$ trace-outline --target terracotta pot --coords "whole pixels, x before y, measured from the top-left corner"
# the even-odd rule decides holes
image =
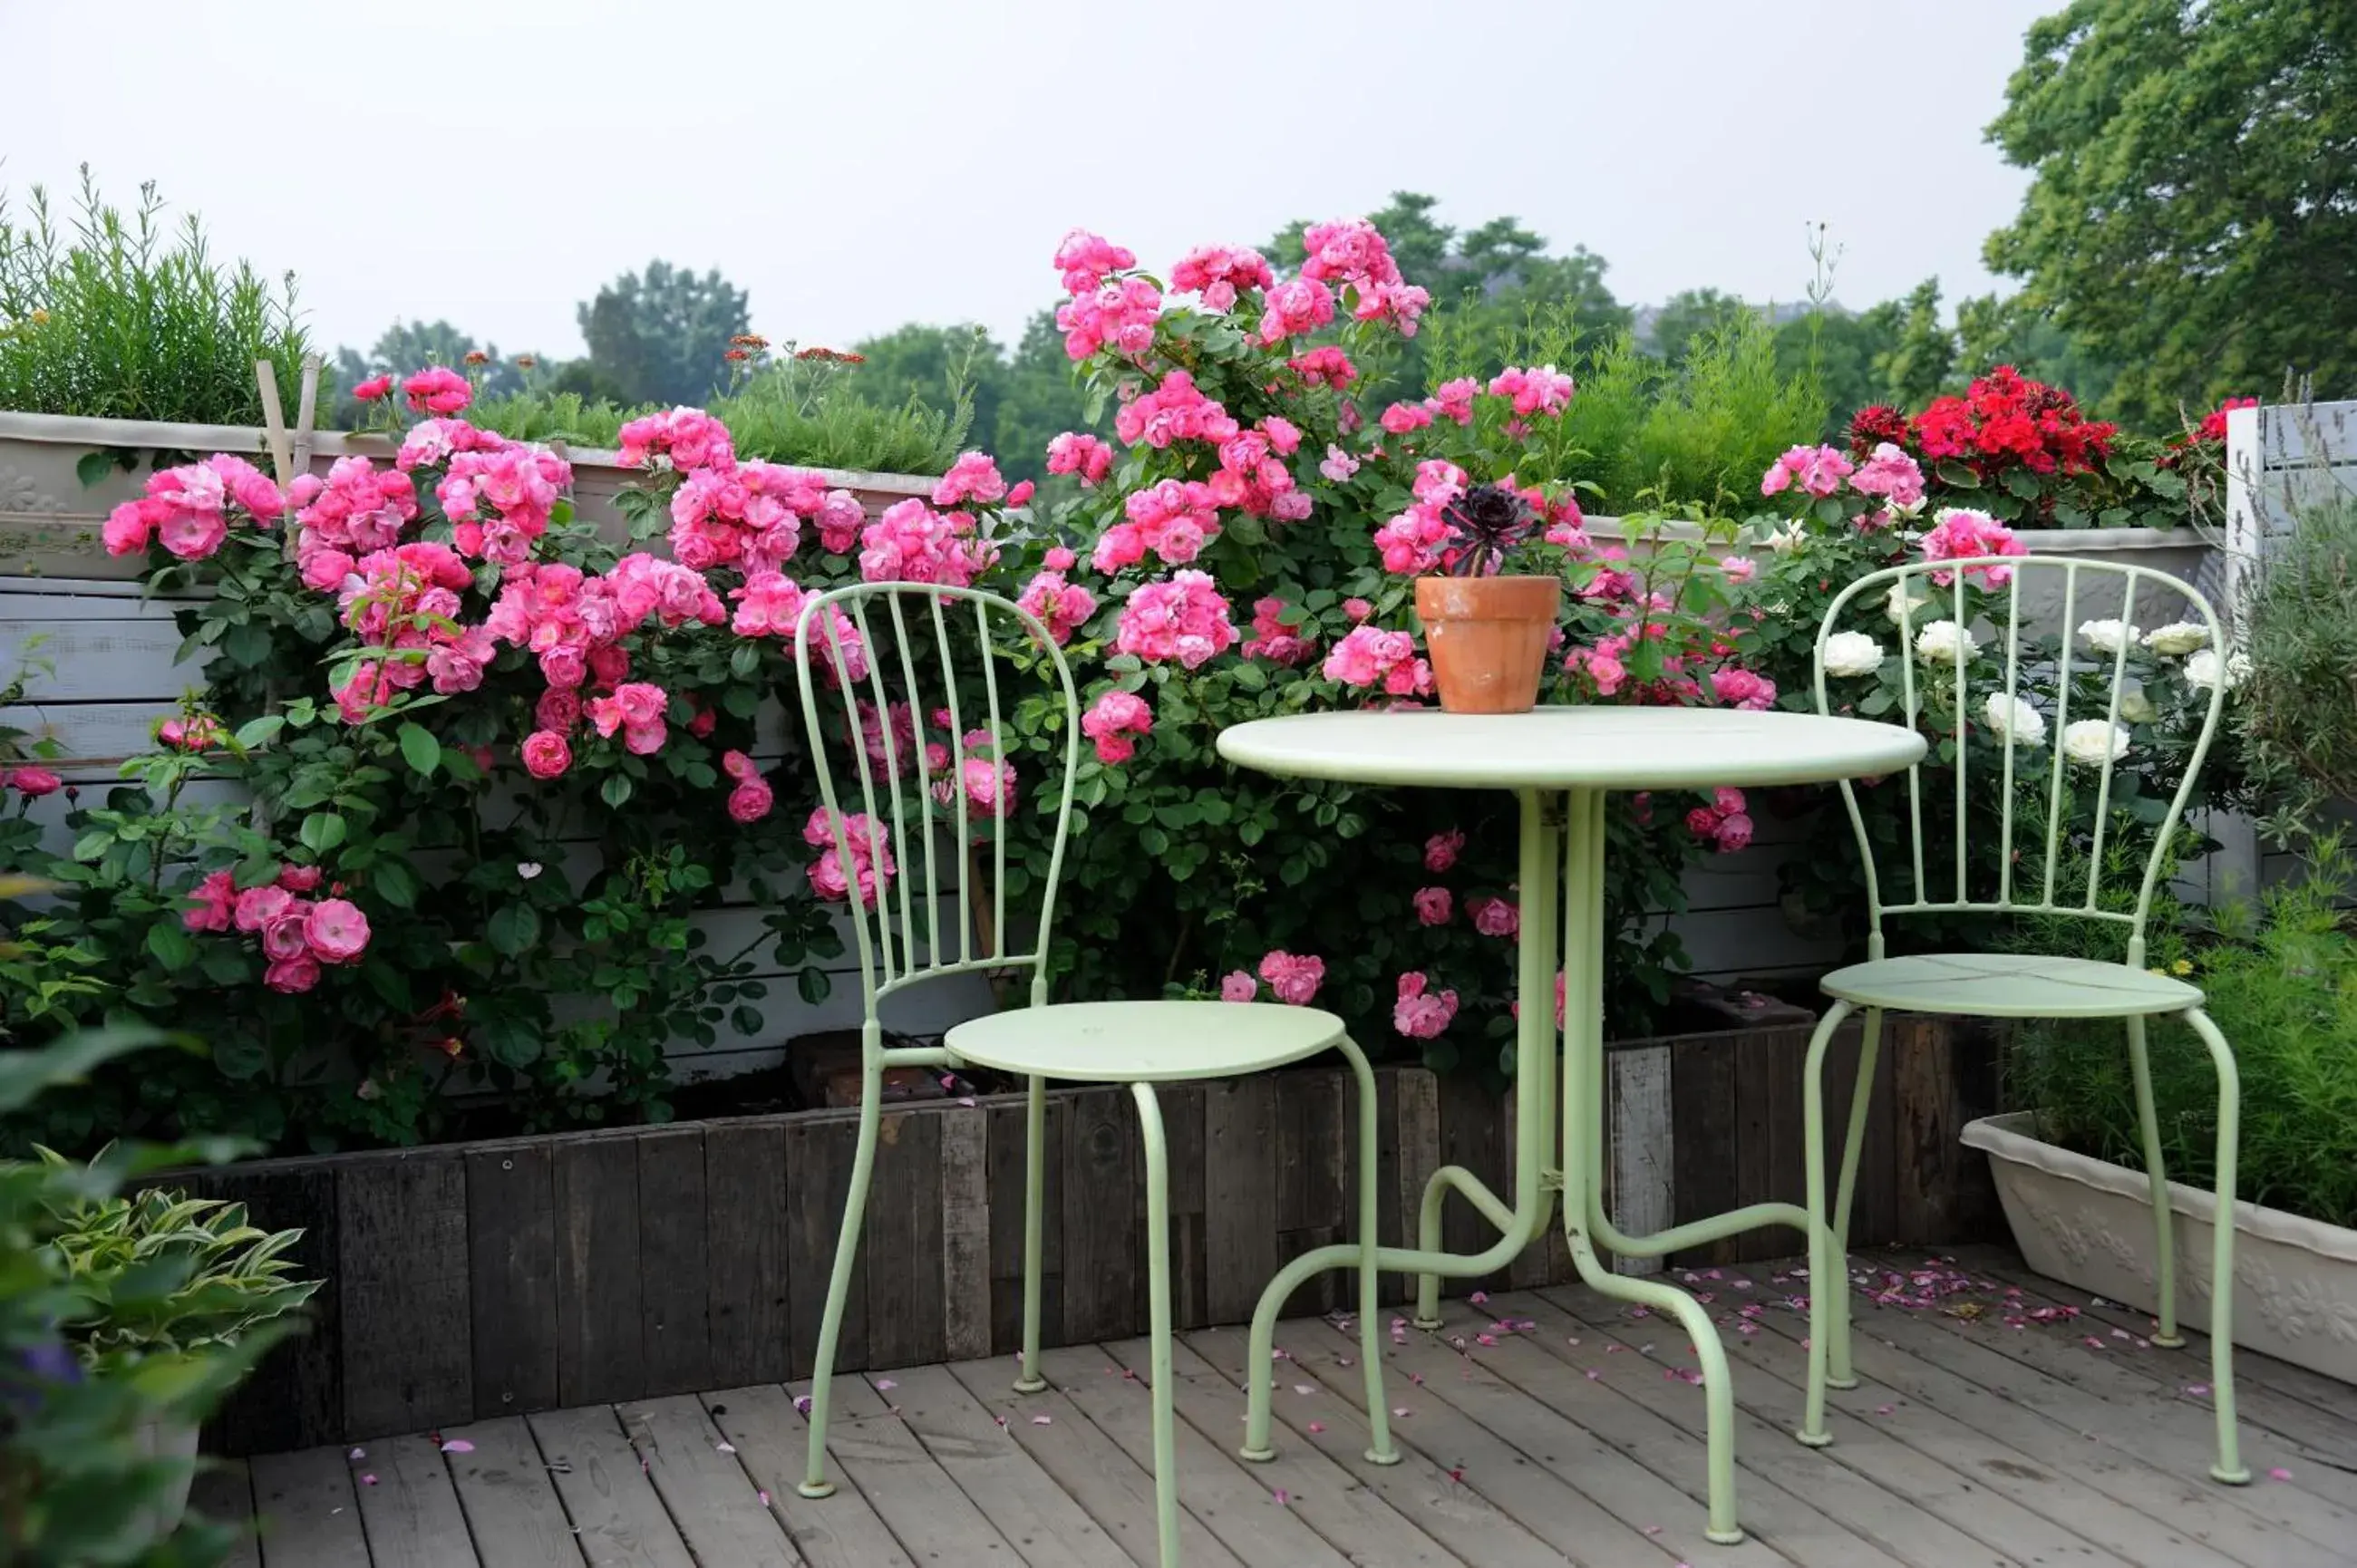
[[[1559,606],[1562,583],[1555,577],[1502,576],[1480,577],[1424,576],[1416,581],[1416,606],[1443,709],[1455,713],[1507,714],[1529,711],[1535,705],[1538,683]]]

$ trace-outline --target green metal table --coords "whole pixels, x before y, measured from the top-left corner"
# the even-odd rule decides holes
[[[1437,1327],[1438,1279],[1485,1274],[1504,1267],[1542,1234],[1560,1190],[1568,1245],[1582,1278],[1603,1294],[1674,1314],[1701,1359],[1708,1420],[1709,1539],[1739,1542],[1733,1492],[1733,1401],[1725,1353],[1708,1313],[1689,1294],[1660,1279],[1613,1273],[1598,1252],[1650,1258],[1765,1225],[1811,1226],[1799,1205],[1766,1202],[1638,1238],[1618,1231],[1602,1208],[1603,1076],[1601,982],[1605,948],[1605,801],[1608,792],[1790,785],[1891,774],[1921,759],[1926,743],[1909,729],[1846,718],[1720,709],[1570,706],[1510,715],[1469,715],[1423,709],[1321,713],[1249,722],[1222,732],[1217,748],[1231,763],[1279,776],[1388,786],[1511,789],[1520,803],[1519,1075],[1512,1205],[1460,1166],[1442,1167],[1428,1182],[1419,1211],[1418,1248],[1383,1247],[1379,1266],[1419,1274],[1415,1323]],[[1269,1459],[1271,1357],[1276,1311],[1315,1273],[1361,1264],[1360,1248],[1334,1244],[1294,1259],[1269,1284],[1254,1316],[1245,1459]],[[1438,1251],[1441,1202],[1453,1190],[1502,1233],[1493,1247],[1468,1255]],[[1548,994],[1560,954],[1566,1000],[1559,1058],[1550,1046]]]

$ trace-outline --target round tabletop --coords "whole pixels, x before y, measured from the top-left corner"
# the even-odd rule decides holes
[[[1280,776],[1398,786],[1638,789],[1766,786],[1828,781],[1890,773],[1921,760],[1927,747],[1920,735],[1898,725],[1804,714],[1721,709],[1596,705],[1544,707],[1515,715],[1456,714],[1431,708],[1314,713],[1253,721],[1223,730],[1216,742],[1221,755],[1233,764]]]

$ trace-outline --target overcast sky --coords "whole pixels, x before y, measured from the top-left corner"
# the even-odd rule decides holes
[[[1178,6],[1010,0],[675,0],[636,7],[589,0],[475,0],[438,5],[0,0],[9,83],[0,97],[0,181],[20,215],[27,186],[68,187],[84,160],[123,206],[152,177],[176,209],[201,211],[221,252],[296,274],[316,338],[364,346],[393,318],[445,318],[510,352],[578,353],[575,303],[652,257],[723,272],[749,292],[755,328],[775,338],[838,345],[908,320],[981,320],[1006,339],[1057,287],[1049,258],[1065,229],[1092,227],[1162,268],[1197,242],[1260,242],[1287,220],[1371,211],[1403,188],[1440,196],[1442,219],[1463,227],[1511,213],[1561,249],[1580,242],[1609,261],[1609,285],[1632,304],[1708,285],[1757,299],[1794,299],[1809,279],[1803,225],[1823,219],[1842,248],[1837,295],[1862,306],[1938,274],[1953,299],[1993,285],[1979,258],[1986,232],[2011,217],[2026,180],[1983,141],[2029,21],[2061,0],[1469,0]]]

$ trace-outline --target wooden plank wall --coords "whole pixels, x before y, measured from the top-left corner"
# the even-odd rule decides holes
[[[213,1451],[239,1454],[350,1442],[501,1415],[810,1375],[856,1139],[856,1112],[823,1112],[243,1165],[173,1183],[248,1203],[256,1224],[304,1229],[297,1262],[325,1282],[310,1334],[277,1350],[208,1434]],[[1014,1352],[1020,1345],[1025,1114],[1019,1097],[888,1109],[837,1365],[854,1370]],[[1164,1091],[1161,1103],[1170,1151],[1175,1323],[1182,1328],[1243,1322],[1283,1260],[1352,1234],[1357,1175],[1352,1082],[1342,1069],[1317,1067]],[[1607,1201],[1622,1230],[1639,1233],[1764,1197],[1799,1198],[1801,1025],[1631,1043],[1611,1057]],[[1051,1345],[1146,1333],[1142,1161],[1129,1090],[1107,1086],[1051,1093],[1045,1142],[1043,1338]],[[1980,1059],[1938,1020],[1921,1020],[1887,1047],[1853,1230],[1857,1244],[1967,1240],[1992,1234],[1994,1210],[1953,1132],[1986,1107],[1967,1082]],[[1409,1243],[1426,1177],[1441,1163],[1464,1163],[1503,1192],[1512,1165],[1512,1100],[1415,1067],[1378,1069],[1383,1238]],[[1573,1277],[1559,1229],[1510,1269],[1450,1289],[1527,1287]],[[1700,1264],[1794,1252],[1797,1238],[1767,1230],[1676,1261]],[[1287,1311],[1343,1309],[1355,1298],[1347,1273],[1307,1283]],[[1451,1249],[1479,1250],[1495,1239],[1464,1204],[1450,1202],[1443,1233]],[[1827,1098],[1845,1104],[1848,1083],[1838,1054]],[[1411,1281],[1390,1276],[1385,1299],[1405,1301]]]

